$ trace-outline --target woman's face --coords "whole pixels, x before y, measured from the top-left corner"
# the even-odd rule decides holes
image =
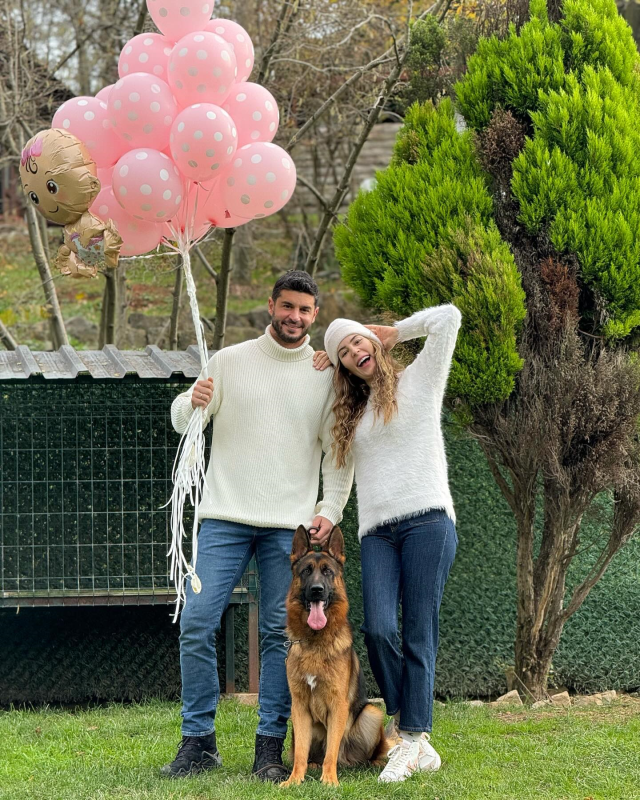
[[[368,338],[357,333],[349,335],[342,340],[338,349],[338,356],[340,361],[347,370],[358,377],[369,383],[377,368],[377,364],[375,359],[373,342]]]

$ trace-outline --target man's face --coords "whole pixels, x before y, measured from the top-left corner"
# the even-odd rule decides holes
[[[271,324],[277,340],[284,345],[293,345],[301,342],[314,322],[318,312],[313,295],[289,290],[283,290],[276,300],[269,298],[269,312],[271,316]]]

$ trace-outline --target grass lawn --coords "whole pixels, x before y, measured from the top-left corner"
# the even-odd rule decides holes
[[[415,776],[403,784],[379,785],[375,769],[341,770],[339,789],[322,786],[318,772],[310,773],[303,786],[285,791],[292,798],[362,798],[397,797],[430,800],[634,800],[640,797],[640,699],[628,697],[602,708],[499,709],[454,703],[436,707],[434,744],[443,757],[443,768],[436,774]],[[179,705],[157,702],[140,705],[73,710],[0,711],[0,798],[8,800],[124,800],[184,798],[191,800],[221,799],[227,800],[283,797],[282,790],[249,779],[257,711],[232,701],[222,702],[217,719],[218,740],[225,765],[219,771],[194,778],[170,781],[157,776],[158,767],[173,757],[179,737]]]

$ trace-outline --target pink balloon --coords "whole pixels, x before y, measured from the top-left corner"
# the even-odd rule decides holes
[[[238,147],[254,142],[271,142],[277,131],[279,120],[279,113],[277,103],[269,91],[263,87],[254,83],[247,82],[234,85],[223,104],[223,108],[228,112],[235,121],[238,132]]]
[[[162,227],[165,238],[175,242],[175,231],[188,232],[189,238],[193,241],[197,240],[204,236],[211,226],[211,222],[208,220],[205,208],[211,189],[191,182],[178,211],[169,223],[164,223]]]
[[[111,84],[106,86],[97,93],[96,92],[95,98],[105,103],[108,103],[108,97],[112,88],[113,88],[113,84]]]
[[[175,41],[191,32],[203,30],[213,11],[214,0],[147,0],[147,7],[151,17],[160,31],[168,37]]]
[[[100,181],[101,189],[111,186],[112,180],[112,173],[113,171],[111,167],[105,168],[97,168],[97,176]]]
[[[206,102],[220,104],[224,101],[234,82],[236,73],[236,60],[231,46],[217,34],[202,31],[185,36],[176,43],[169,58],[168,81],[181,108],[198,103]]]
[[[246,81],[250,75],[253,68],[255,55],[253,44],[246,30],[236,22],[226,19],[212,19],[204,26],[203,30],[215,33],[219,35],[232,46],[236,59],[238,72],[236,78],[237,83]]]
[[[114,222],[124,242],[120,251],[121,256],[132,256],[144,254],[154,249],[159,244],[162,234],[162,226],[158,224],[137,220],[127,213],[117,202],[111,186],[107,186],[102,189],[89,209],[93,214],[105,222],[110,219]]]
[[[120,205],[130,214],[136,218],[156,222],[162,222],[170,219],[177,213],[184,194],[183,183],[177,168],[165,154],[153,149],[142,148],[132,150],[125,154],[114,167],[112,185],[115,196]]]
[[[124,144],[114,133],[107,112],[107,104],[93,97],[75,97],[62,104],[55,113],[52,122],[52,127],[63,129],[71,133],[83,142],[98,167],[112,166],[124,152],[125,148]]]
[[[296,169],[291,157],[281,148],[271,143],[257,142],[238,149],[234,160],[221,178],[223,182],[222,199],[230,214],[253,219],[271,215],[283,207],[292,195],[296,184]]]
[[[120,54],[118,65],[118,73],[121,78],[128,74],[139,72],[152,74],[166,82],[167,77],[168,58],[175,42],[157,33],[144,33],[133,37],[123,48]]]
[[[209,191],[203,211],[204,215],[214,227],[225,228],[237,227],[246,223],[250,220],[230,213],[226,206],[222,193],[226,182],[222,178],[216,181]]]
[[[237,134],[233,119],[221,108],[213,104],[205,103],[190,106],[179,113],[171,127],[170,142],[172,159],[184,176],[195,181],[206,181],[216,177],[224,166],[230,163],[237,148]]]
[[[116,82],[109,96],[108,113],[116,133],[132,147],[148,147],[162,151],[168,144],[170,127],[178,112],[177,105],[168,84],[155,76],[140,72],[128,75]]]

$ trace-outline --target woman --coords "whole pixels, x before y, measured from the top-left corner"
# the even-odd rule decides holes
[[[334,454],[339,467],[352,455],[355,464],[361,549],[365,639],[372,669],[386,703],[387,712],[395,717],[400,738],[378,780],[385,782],[401,781],[418,770],[437,770],[442,760],[430,743],[434,673],[438,641],[438,621],[441,598],[457,546],[454,509],[448,483],[446,458],[440,421],[444,392],[462,315],[454,305],[443,305],[421,311],[393,326],[364,326],[351,320],[335,319],[325,334],[326,353],[334,368],[335,397]],[[411,365],[403,370],[388,353],[397,342],[427,336],[424,348]],[[398,607],[402,605],[402,648],[398,636]]]

